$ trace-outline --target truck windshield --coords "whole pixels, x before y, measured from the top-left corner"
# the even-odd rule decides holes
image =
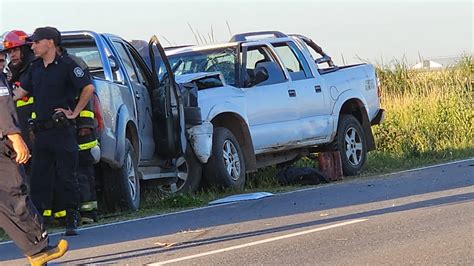
[[[234,86],[236,85],[236,63],[237,57],[235,48],[229,47],[213,49],[200,51],[196,51],[179,54],[170,55],[169,58],[170,64],[176,76],[193,73],[204,72],[221,72],[227,84]]]

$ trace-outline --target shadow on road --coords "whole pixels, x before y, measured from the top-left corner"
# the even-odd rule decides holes
[[[80,236],[69,238],[72,250],[88,248],[167,235],[186,230],[193,230],[217,226],[235,224],[249,221],[295,215],[303,213],[318,212],[331,209],[389,200],[411,196],[462,188],[474,186],[474,174],[473,159],[462,163],[407,173],[396,176],[390,176],[382,178],[357,180],[331,184],[293,193],[282,194],[259,200],[195,210],[157,217],[153,217],[136,221],[82,230]],[[237,234],[223,236],[180,243],[178,246],[164,249],[159,247],[147,248],[95,257],[94,263],[109,262],[146,255],[172,251],[202,245],[272,233],[353,219],[428,207],[439,206],[445,204],[456,204],[474,200],[474,193],[466,193],[423,201],[336,217],[327,218],[323,217],[314,221]],[[0,245],[0,261],[17,259],[22,257],[13,244]],[[65,263],[73,263],[94,257],[85,257],[81,259],[61,262]],[[57,241],[57,235],[52,241]]]
[[[389,213],[393,213],[410,210],[434,207],[451,204],[457,204],[474,201],[474,193],[466,193],[445,197],[411,203],[403,205],[385,208],[335,217],[295,224],[242,233],[225,235],[221,236],[197,240],[181,242],[176,244],[170,248],[164,248],[160,247],[137,249],[125,252],[121,252],[93,257],[88,257],[88,259],[94,259],[94,263],[111,263],[136,257],[168,252],[172,252],[188,248],[204,245],[233,240],[246,238],[297,229],[303,229],[307,227],[312,227],[332,223],[340,222],[362,218],[368,218]],[[62,263],[73,263],[82,261],[83,259],[64,261]]]

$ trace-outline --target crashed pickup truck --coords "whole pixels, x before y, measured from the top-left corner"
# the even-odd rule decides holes
[[[339,66],[335,65],[329,56],[312,39],[299,35],[288,35],[274,31],[245,33],[236,35],[227,43],[214,45],[181,47],[165,49],[169,62],[177,80],[198,87],[197,104],[201,111],[203,120],[213,125],[212,154],[207,163],[203,163],[203,175],[209,183],[227,187],[241,187],[245,184],[246,173],[255,171],[261,167],[278,164],[283,165],[291,163],[298,158],[311,153],[338,149],[341,155],[343,171],[344,175],[354,175],[360,172],[367,158],[367,152],[375,148],[371,126],[383,122],[384,110],[380,108],[380,93],[378,80],[373,66],[366,64]],[[142,49],[140,50],[148,64],[156,64],[165,69],[163,62],[151,60]],[[197,176],[188,176],[187,182],[191,182]]]
[[[96,169],[96,178],[101,199],[111,208],[117,206],[135,211],[140,205],[140,180],[158,179],[160,187],[167,191],[178,191],[177,186],[184,182],[190,188],[196,188],[199,183],[201,175],[201,164],[206,163],[211,151],[212,137],[212,123],[202,121],[200,109],[197,105],[197,87],[190,82],[184,86],[176,82],[164,51],[157,38],[153,37],[147,45],[147,58],[155,58],[161,64],[158,68],[153,64],[149,67],[131,44],[118,36],[110,34],[101,34],[90,31],[62,32],[62,45],[66,48],[68,53],[80,58],[86,63],[92,76],[98,100],[95,105],[94,112],[98,123],[101,154]],[[188,174],[197,177],[188,180]]]

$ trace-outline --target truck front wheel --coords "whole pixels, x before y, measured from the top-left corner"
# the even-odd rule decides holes
[[[184,155],[176,159],[177,177],[176,182],[171,184],[167,185],[160,186],[160,190],[166,193],[191,193],[195,192],[198,188],[201,180],[202,170],[202,165],[196,157],[189,143],[188,144]]]
[[[245,162],[239,143],[233,134],[227,128],[219,127],[214,129],[213,138],[212,154],[208,162],[204,167],[204,173],[206,180],[211,186],[214,185],[224,188],[243,189],[246,177]]]
[[[340,153],[343,171],[344,175],[350,176],[360,174],[361,171],[365,163],[367,156],[367,148],[365,134],[358,120],[353,115],[341,115],[338,126],[337,139],[337,146]]]

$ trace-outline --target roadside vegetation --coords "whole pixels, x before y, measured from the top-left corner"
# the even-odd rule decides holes
[[[378,67],[377,72],[382,85],[382,107],[386,109],[386,120],[379,126],[373,127],[377,145],[377,150],[369,154],[369,159],[366,169],[366,174],[380,173],[439,162],[470,157],[474,156],[474,102],[473,79],[474,62],[472,56],[465,56],[454,68],[437,71],[424,71],[410,70],[405,63],[401,62],[391,67]]]
[[[377,145],[377,150],[371,152],[362,176],[368,176],[458,159],[474,157],[474,97],[473,82],[474,62],[472,56],[466,56],[456,67],[437,71],[423,71],[411,70],[404,61],[391,66],[377,66],[377,73],[382,87],[382,106],[386,111],[385,121],[379,126],[373,127],[375,137]],[[110,213],[101,215],[101,223],[109,222],[194,207],[207,205],[209,201],[235,193],[235,191],[221,191],[217,189],[202,190],[193,195],[169,195],[161,193],[156,186],[144,186],[143,191],[141,209],[135,213]],[[289,191],[298,188],[294,186],[280,186],[275,177],[277,173],[276,167],[268,167],[248,176],[246,188],[240,193],[248,193],[257,191],[280,192]],[[314,160],[309,158],[302,158],[294,164],[300,166],[316,166]],[[7,238],[0,229],[0,241]]]
[[[368,161],[361,176],[369,176],[454,160],[474,157],[474,95],[473,84],[474,62],[472,56],[465,56],[454,68],[432,71],[411,70],[405,62],[399,62],[391,66],[377,66],[377,74],[381,82],[382,106],[386,111],[385,121],[381,125],[372,127],[377,145],[377,149],[369,153]],[[193,195],[161,195],[156,188],[145,188],[142,212],[152,212],[206,205],[211,200],[237,193],[234,191],[220,191],[216,189],[203,190]],[[241,193],[248,193],[257,191],[280,192],[295,190],[295,186],[280,186],[275,177],[278,171],[275,167],[268,167],[248,176],[246,187]],[[296,162],[296,166],[310,166],[317,167],[315,160],[305,157]]]

